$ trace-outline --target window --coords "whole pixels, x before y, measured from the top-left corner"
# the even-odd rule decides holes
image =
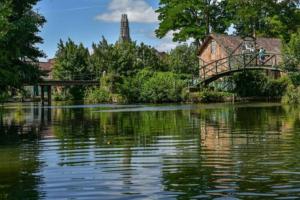
[[[216,41],[212,41],[211,44],[211,54],[215,54],[216,52],[216,45],[217,47]]]

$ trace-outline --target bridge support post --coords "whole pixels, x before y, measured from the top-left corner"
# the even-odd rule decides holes
[[[52,95],[52,87],[49,85],[47,89],[47,93],[48,97],[47,99],[48,101],[48,105],[51,105]]]
[[[44,86],[43,85],[39,86],[41,87],[41,101],[44,106]]]

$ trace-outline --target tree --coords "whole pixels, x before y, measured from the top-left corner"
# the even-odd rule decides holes
[[[92,51],[93,53],[90,58],[90,70],[94,72],[98,72],[98,76],[99,75],[103,74],[103,72],[108,72],[113,64],[114,60],[113,53],[114,47],[113,45],[108,43],[106,39],[103,36],[102,39],[98,44],[92,44]]]
[[[168,57],[167,61],[169,66],[169,70],[175,73],[183,73],[187,74],[196,75],[198,74],[199,68],[197,53],[197,49],[195,45],[191,45],[183,44],[185,45],[180,45],[175,48],[176,49],[171,50],[170,54]]]
[[[289,71],[298,71],[300,68],[300,28],[297,33],[292,34],[291,39],[288,44],[284,46],[284,57],[283,55],[284,61],[284,67]]]
[[[69,40],[65,43],[61,40],[58,45],[58,50],[56,53],[56,58],[53,73],[54,78],[60,80],[90,80],[92,75],[89,69],[89,53],[88,49],[83,46],[83,44],[76,45],[71,39],[67,39]],[[85,90],[85,87],[79,86],[74,86],[70,87],[65,88],[66,93],[68,93],[66,98],[69,98],[79,100],[83,98]]]
[[[45,23],[45,19],[35,11],[33,11],[33,7],[39,0],[25,0],[21,1],[17,0],[2,0],[0,6],[0,91],[5,91],[9,88],[20,88],[24,83],[33,84],[39,80],[40,72],[36,64],[38,58],[45,56],[35,45],[42,42],[42,38],[37,35],[41,26]]]
[[[159,27],[156,31],[156,35],[160,38],[165,37],[168,33],[173,32],[173,41],[186,41],[192,37],[195,41],[198,46],[211,31],[219,33],[223,33],[230,25],[229,21],[227,20],[225,7],[227,1],[223,0],[219,1],[220,0],[160,0],[160,6],[156,12],[159,14],[159,18],[160,22]]]
[[[299,0],[284,0],[280,1],[276,0],[263,0],[265,1],[257,0],[248,1],[240,0],[228,0],[227,9],[230,13],[231,11],[232,22],[236,30],[236,34],[246,36],[252,36],[254,35],[272,37],[280,37],[288,42],[290,34],[296,31],[300,23]]]
[[[137,73],[143,66],[142,60],[138,56],[138,47],[135,42],[128,42],[124,41],[124,42],[117,43],[114,47],[114,51],[113,54],[114,60],[112,65],[111,68],[112,73],[113,73],[120,76],[131,76]]]
[[[71,39],[68,39],[68,40],[65,44],[61,39],[58,45],[58,51],[57,51],[55,56],[56,58],[54,68],[54,78],[56,78],[60,80],[76,80],[80,79],[81,80],[87,79],[91,78],[85,75],[90,75],[90,73],[88,69],[89,63],[89,53],[88,49],[84,47],[81,43],[78,45],[74,43]]]
[[[139,60],[143,62],[140,63],[142,64],[142,68],[148,68],[154,70],[152,71],[157,71],[165,69],[160,58],[159,52],[157,50],[150,46],[143,43],[141,43],[138,47],[137,52],[138,50],[138,55],[137,55]]]

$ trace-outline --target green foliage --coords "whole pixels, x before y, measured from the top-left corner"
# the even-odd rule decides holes
[[[289,1],[265,0],[264,1],[258,0],[245,1],[243,0],[228,0],[228,4],[227,9],[231,14],[232,18],[232,22],[235,28],[238,35],[250,36],[254,34],[254,33],[261,36],[276,37],[280,37],[288,41],[291,33],[296,32],[297,28],[298,27],[294,25],[300,23],[299,6],[299,0]]]
[[[20,88],[25,83],[36,83],[39,79],[40,73],[37,66],[33,63],[37,62],[37,58],[44,56],[44,55],[35,45],[42,42],[42,38],[38,36],[39,28],[45,23],[45,19],[43,17],[33,10],[33,5],[34,7],[39,0],[26,0],[22,1],[16,0],[2,0],[0,4],[0,91],[8,90],[8,88]]]
[[[169,72],[153,72],[145,69],[141,71],[135,76],[131,78],[125,79],[123,83],[120,87],[120,93],[125,97],[128,102],[146,102],[153,103],[174,102],[178,102],[182,100],[181,93],[183,89],[186,85],[185,81],[181,80],[176,74]]]
[[[201,40],[202,40],[211,32],[224,33],[231,24],[236,29],[236,34],[244,36],[251,36],[255,34],[260,36],[275,37],[279,37],[287,41],[289,41],[291,34],[296,32],[299,27],[300,21],[299,0],[286,0],[282,1],[274,0],[253,0],[249,1],[241,0],[225,0],[217,1],[195,0],[160,0],[160,4],[157,12],[159,15],[160,22],[159,27],[156,31],[156,35],[160,38],[164,37],[168,34],[172,32],[174,41],[186,41],[191,38],[195,39],[197,45],[199,45]]]
[[[298,32],[293,34],[292,33],[291,39],[288,44],[284,46],[283,50],[284,54],[283,59],[284,57],[284,66],[286,70],[291,71],[296,71],[300,69],[300,29],[298,29]]]
[[[300,72],[291,72],[293,73],[289,73],[288,75],[290,79],[292,84],[296,86],[300,86]]]
[[[181,101],[181,93],[182,89],[186,86],[185,82],[181,80],[174,74],[170,72],[157,72],[153,74],[154,75],[142,84],[141,93],[141,100],[144,102],[158,103],[167,102],[177,102]]]
[[[298,87],[293,85],[289,85],[287,89],[285,94],[282,99],[282,102],[286,104],[300,104],[300,89],[299,85]]]
[[[171,50],[170,54],[167,59],[168,67],[169,65],[169,70],[175,73],[182,74],[180,73],[194,75],[198,76],[199,66],[197,47],[195,45],[191,45],[183,44],[185,45],[180,45],[175,48],[176,49]]]
[[[189,94],[188,101],[193,102],[211,103],[214,102],[224,102],[228,96],[229,97],[233,95],[231,93],[215,91],[210,90],[206,89],[206,90],[199,92]]]
[[[237,93],[238,96],[242,97],[259,96],[263,96],[264,92],[264,88],[266,81],[267,83],[267,78],[262,72],[250,71],[244,71],[246,72],[237,73],[233,75],[233,79],[235,87],[234,92]]]
[[[83,46],[83,44],[78,44],[80,45],[75,44],[71,39],[67,39],[69,40],[65,43],[61,40],[58,45],[58,49],[56,53],[56,58],[54,68],[53,75],[55,79],[64,80],[74,80],[78,79],[82,80],[90,78],[85,75],[90,74],[90,73],[88,69],[89,63],[88,61],[89,57],[89,53],[88,49]]]
[[[138,45],[134,42],[120,42],[114,45],[108,44],[104,37],[99,44],[93,44],[93,54],[90,59],[90,66],[92,70],[101,73],[105,73],[103,72],[114,74],[118,76],[131,76],[136,74],[140,70],[147,67],[154,71],[163,69],[162,61],[159,56],[157,51],[153,47],[146,45],[142,43]]]
[[[85,101],[91,103],[108,103],[112,101],[111,94],[110,92],[102,88],[96,88],[88,90],[87,89],[85,96]]]
[[[290,80],[286,75],[285,77],[284,77],[277,79],[268,79],[264,87],[263,96],[270,97],[282,97],[284,94],[287,88],[291,81]]]
[[[63,80],[89,80],[92,78],[89,69],[89,53],[88,49],[83,46],[83,44],[76,45],[71,39],[69,39],[65,44],[62,40],[58,45],[58,50],[56,53],[56,58],[54,67],[53,71],[53,75],[54,79]],[[85,87],[79,86],[70,86],[63,89],[66,97],[70,97],[70,99],[75,100],[79,100],[83,99],[85,91]]]
[[[2,103],[6,101],[9,97],[9,95],[5,90],[4,92],[0,92],[0,103]]]
[[[134,76],[133,77],[123,78],[123,80],[122,84],[119,85],[119,91],[121,95],[125,97],[128,102],[138,102],[142,101],[141,91],[142,89],[142,85],[152,77],[154,72],[153,72],[148,69],[143,69]]]
[[[223,33],[230,25],[230,24],[226,17],[225,7],[227,1],[223,0],[219,1],[193,0],[160,0],[160,4],[158,10],[156,11],[159,15],[160,22],[159,27],[156,31],[156,35],[160,38],[164,37],[171,31],[173,31],[173,41],[186,41],[191,38],[195,39],[197,45],[199,45],[201,40],[202,40],[210,33],[210,29],[214,32],[219,32]]]
[[[271,79],[264,74],[263,72],[255,71],[247,71],[239,73],[238,73],[233,76],[233,85],[235,85],[235,87],[234,91],[238,96],[243,97],[279,97],[283,96],[284,93],[287,87],[290,83],[290,79],[287,77],[283,77],[279,79]]]
[[[106,39],[103,36],[102,39],[98,44],[92,44],[92,50],[93,54],[91,55],[89,60],[90,64],[90,71],[95,72],[97,72],[98,75],[100,75],[104,72],[108,73],[111,69],[110,68],[114,63],[114,59],[113,55],[114,47],[113,45],[108,43]]]

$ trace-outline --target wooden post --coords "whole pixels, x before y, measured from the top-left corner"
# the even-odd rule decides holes
[[[244,55],[243,53],[243,63],[244,67],[243,67],[245,70],[246,66],[245,53]]]
[[[52,96],[51,93],[52,95],[52,90],[50,89],[52,89],[50,85],[49,85],[47,89],[48,99],[48,105],[51,105]]]
[[[41,99],[43,105],[44,103],[44,86],[43,85],[39,86],[41,87]]]
[[[218,61],[216,61],[215,66],[216,70],[216,74],[218,74]]]

